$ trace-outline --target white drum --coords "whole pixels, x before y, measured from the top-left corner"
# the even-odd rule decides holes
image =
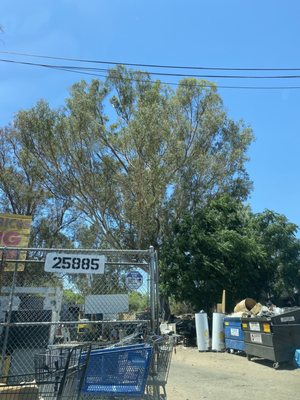
[[[209,334],[208,321],[207,314],[203,312],[199,313],[196,313],[195,315],[196,337],[197,335],[197,346],[199,351],[208,351],[209,347]]]
[[[224,324],[224,320],[225,314],[221,313],[213,313],[212,332],[212,350],[215,351],[221,351],[225,349],[225,345]]]

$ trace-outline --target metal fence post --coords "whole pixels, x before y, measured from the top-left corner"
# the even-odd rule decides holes
[[[7,347],[9,335],[9,331],[11,320],[13,305],[14,294],[16,285],[17,276],[19,260],[19,256],[20,250],[17,250],[15,264],[13,275],[13,277],[10,294],[9,298],[8,311],[7,318],[5,326],[4,324],[5,330],[3,344],[1,360],[1,375],[3,375],[4,364],[6,356]],[[5,266],[3,263],[3,268],[4,270]]]
[[[159,269],[158,258],[158,254],[156,250],[155,252],[155,269],[156,277],[155,281],[156,293],[156,316],[157,330],[159,329],[159,325],[160,309],[160,304],[159,285]],[[160,333],[159,331],[158,333]]]
[[[151,330],[155,332],[157,328],[156,317],[156,299],[155,280],[156,276],[155,271],[155,254],[154,247],[150,246],[149,250],[150,256],[150,297],[151,317]]]

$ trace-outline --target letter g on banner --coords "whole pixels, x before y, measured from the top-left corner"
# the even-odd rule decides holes
[[[3,246],[10,246],[12,247],[17,246],[20,244],[21,240],[21,236],[18,232],[10,231],[3,231],[5,232],[0,232],[0,245]]]

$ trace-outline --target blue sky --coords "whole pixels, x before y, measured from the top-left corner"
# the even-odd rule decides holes
[[[105,60],[121,62],[168,65],[181,65],[247,68],[300,68],[300,1],[294,0],[110,0],[0,0],[0,21],[5,31],[0,37],[0,50],[63,57]],[[299,162],[300,134],[299,117],[300,89],[261,90],[227,89],[219,88],[225,107],[230,117],[243,120],[252,127],[256,138],[249,151],[250,161],[247,168],[254,185],[249,201],[254,212],[260,212],[267,208],[286,215],[292,222],[300,225],[300,177]],[[88,77],[70,73],[20,65],[7,64],[2,61],[0,65],[0,127],[8,124],[18,110],[31,107],[42,97],[53,106],[62,105],[71,85],[77,81]],[[219,79],[213,79],[218,85],[246,86],[300,86],[300,78],[286,79]],[[287,71],[271,72],[261,71],[251,75],[300,75],[300,71]],[[1,59],[35,62],[40,60],[4,54],[0,54]]]

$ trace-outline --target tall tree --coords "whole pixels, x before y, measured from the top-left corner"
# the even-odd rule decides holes
[[[296,236],[297,226],[289,221],[285,216],[268,210],[254,215],[248,206],[228,196],[221,196],[200,207],[195,213],[188,213],[180,221],[173,224],[168,233],[164,238],[160,256],[161,262],[161,278],[163,293],[174,298],[178,301],[186,301],[194,305],[196,310],[202,308],[209,309],[221,300],[221,295],[223,288],[227,290],[228,310],[232,309],[236,302],[247,297],[252,297],[264,303],[269,297],[279,306],[290,304],[299,304],[300,278],[300,241]]]
[[[252,140],[252,130],[244,126],[243,122],[235,122],[229,119],[224,110],[221,98],[218,94],[215,86],[195,79],[185,79],[180,83],[174,98],[177,110],[178,138],[181,142],[182,157],[177,174],[177,179],[172,198],[176,205],[176,210],[192,211],[204,200],[218,193],[231,193],[235,198],[246,199],[249,192],[251,185],[244,165],[247,160],[246,151]]]
[[[161,278],[163,292],[179,301],[187,301],[194,306],[196,310],[203,309],[210,310],[213,305],[220,302],[223,288],[227,291],[228,307],[232,307],[238,300],[247,297],[260,298],[268,284],[269,266],[265,261],[265,251],[263,245],[259,242],[257,232],[254,228],[251,211],[239,201],[226,196],[209,201],[207,205],[200,207],[193,215],[189,213],[180,221],[174,224],[168,236],[164,238],[161,254]]]
[[[32,216],[34,221],[32,231],[30,245],[35,246],[46,246],[51,247],[59,244],[61,247],[62,241],[70,243],[70,239],[64,238],[62,231],[71,226],[78,219],[78,213],[74,208],[72,211],[72,200],[70,197],[56,196],[49,191],[43,180],[43,176],[39,170],[39,162],[34,156],[28,147],[20,142],[20,138],[16,130],[10,127],[0,131],[0,212]]]
[[[187,210],[191,210],[217,193],[228,192],[245,199],[251,186],[245,170],[246,152],[252,138],[252,130],[230,120],[226,115],[215,86],[205,81],[183,80],[175,92],[158,81],[153,83],[147,74],[119,67],[111,71],[105,83],[95,80],[88,84],[83,81],[74,85],[63,109],[51,110],[48,104],[42,101],[32,109],[18,113],[14,125],[22,146],[33,156],[38,167],[40,179],[49,192],[56,198],[65,198],[86,216],[87,221],[112,248],[144,248],[152,244],[160,246],[162,232],[173,218],[178,219]]]
[[[281,306],[289,304],[299,304],[300,280],[300,242],[298,237],[296,236],[298,228],[296,224],[290,222],[287,217],[270,210],[267,210],[254,216],[254,223],[258,233],[260,242],[264,247],[266,256],[266,260],[272,273],[272,279],[269,280],[268,291],[267,293],[277,305]]]
[[[10,213],[26,215],[34,215],[39,207],[43,205],[46,197],[43,188],[39,185],[39,181],[37,175],[37,164],[32,154],[26,147],[21,145],[14,131],[10,129],[2,129],[0,132],[0,203],[1,211]]]

